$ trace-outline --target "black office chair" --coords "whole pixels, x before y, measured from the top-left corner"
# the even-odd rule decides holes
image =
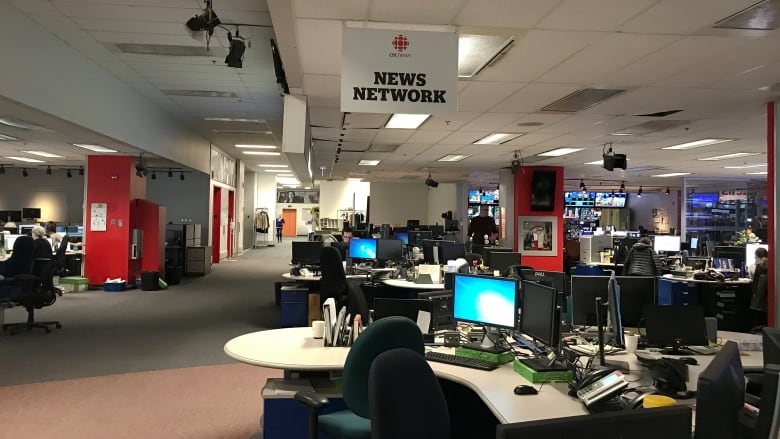
[[[371,439],[445,439],[450,437],[450,420],[447,404],[438,380],[424,357],[417,352],[404,348],[399,348],[383,352],[376,357],[371,366],[368,379],[369,407],[371,423]]]
[[[12,277],[21,274],[31,274],[33,269],[33,261],[34,241],[31,236],[18,236],[14,243],[11,256],[5,261],[0,263],[0,274],[6,277]]]
[[[320,290],[321,305],[328,298],[332,297],[336,300],[337,309],[348,305],[348,284],[341,257],[339,250],[331,246],[327,246],[322,248],[320,256],[320,269],[321,273]]]
[[[366,323],[367,325],[369,317],[369,307],[364,293],[361,287],[355,283],[349,281],[347,285],[348,297],[348,302],[347,307],[348,313],[352,316],[361,315],[361,321]]]
[[[45,333],[51,332],[50,326],[58,328],[62,327],[59,321],[35,321],[35,309],[39,309],[54,304],[57,297],[52,287],[46,285],[51,283],[54,271],[55,265],[53,261],[49,261],[47,265],[41,268],[42,277],[28,274],[21,274],[13,277],[13,284],[21,291],[21,295],[13,298],[13,303],[24,306],[27,311],[28,315],[26,322],[6,324],[3,325],[3,331],[8,331],[11,336],[25,330],[30,331],[34,328],[44,329]],[[43,280],[48,278],[48,282]]]
[[[477,265],[482,265],[483,263],[483,258],[481,254],[479,253],[467,252],[469,253],[466,253],[464,258],[469,264],[473,264],[473,261],[477,261]]]

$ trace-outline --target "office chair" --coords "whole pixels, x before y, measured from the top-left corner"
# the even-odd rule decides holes
[[[370,368],[368,383],[371,427],[371,439],[445,439],[450,437],[450,420],[447,404],[438,380],[425,358],[418,353],[408,349],[400,348],[384,352],[377,356]]]
[[[405,317],[391,316],[380,320],[367,327],[352,346],[346,359],[342,375],[342,389],[343,399],[347,409],[327,414],[319,415],[319,410],[328,403],[326,398],[312,391],[300,391],[295,394],[295,399],[301,402],[309,408],[309,435],[311,439],[317,439],[319,429],[331,438],[352,439],[371,439],[370,407],[368,386],[370,367],[375,358],[383,352],[398,348],[408,348],[422,357],[424,352],[424,344],[422,334],[415,322]]]
[[[11,256],[8,260],[0,263],[0,274],[6,277],[12,277],[21,274],[31,274],[33,269],[33,257],[34,241],[32,237],[24,235],[17,238],[14,243]]]
[[[471,253],[467,252],[465,255],[464,259],[471,265],[475,260],[477,261],[477,265],[482,265],[483,263],[483,258],[481,254],[479,253]]]
[[[337,309],[348,305],[348,285],[340,253],[338,249],[332,246],[326,246],[322,248],[320,256],[320,269],[321,273],[320,290],[321,305],[328,298],[333,297],[336,301]]]
[[[45,287],[41,277],[28,274],[21,274],[13,277],[13,284],[21,290],[21,295],[12,299],[14,303],[26,308],[28,315],[27,322],[6,324],[3,325],[3,331],[8,331],[11,336],[25,330],[30,331],[34,328],[44,329],[45,333],[51,332],[50,326],[54,326],[58,329],[62,327],[59,321],[35,321],[35,309],[39,309],[53,304],[56,300],[56,295],[52,288]],[[51,260],[46,267],[42,268],[42,274],[50,279],[53,275],[55,265]]]
[[[352,316],[361,315],[361,321],[368,323],[369,315],[369,307],[365,295],[360,286],[352,282],[348,282],[347,286],[348,298],[347,312]]]

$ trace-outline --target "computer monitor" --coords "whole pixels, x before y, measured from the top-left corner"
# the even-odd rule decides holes
[[[318,265],[320,262],[320,254],[323,247],[323,241],[292,241],[292,257],[291,261],[293,264],[304,265]]]
[[[6,251],[12,251],[13,249],[13,245],[15,241],[20,235],[14,234],[3,234],[4,236],[4,246]]]
[[[566,274],[562,272],[540,270],[536,270],[531,268],[522,268],[519,274],[521,279],[531,281],[554,288],[558,294],[558,304],[561,308],[561,312],[568,312],[567,300],[566,299],[570,293],[570,284],[567,280]]]
[[[654,238],[654,250],[657,252],[680,252],[680,236],[664,235],[656,235]]]
[[[520,305],[520,314],[519,331],[531,337],[536,343],[541,342],[544,346],[558,350],[560,343],[560,311],[557,301],[557,293],[555,289],[535,282],[523,280],[522,285],[522,301]]]
[[[0,210],[0,221],[5,222],[11,221],[12,222],[22,222],[22,215],[20,210]]]
[[[420,243],[421,248],[422,246],[423,259],[425,263],[430,264],[435,264],[446,263],[446,261],[438,261],[438,253],[437,246],[444,241],[429,239],[423,239]]]
[[[461,258],[465,258],[466,252],[465,245],[461,243],[457,243],[453,241],[438,241],[438,259],[440,264],[447,264],[447,261],[454,260]]]
[[[499,424],[496,429],[496,439],[554,439],[567,438],[590,439],[644,438],[691,439],[692,407],[685,405],[678,405],[671,407],[657,408],[646,410],[635,410],[592,414],[506,424]]]
[[[623,326],[628,327],[645,327],[645,306],[656,304],[656,278],[651,276],[617,276],[617,281],[620,286],[620,310]]]
[[[430,224],[429,229],[434,237],[437,238],[443,236],[444,232],[444,226],[442,225],[431,225]]]
[[[609,276],[592,276],[572,275],[571,282],[572,324],[580,326],[597,326],[595,297],[607,298]],[[606,324],[606,315],[602,312],[602,324]]]
[[[417,323],[419,311],[431,312],[431,301],[424,299],[411,299],[389,298],[375,298],[372,309],[374,310],[373,315],[374,321],[391,316],[405,316]]]
[[[607,295],[607,303],[608,325],[610,331],[611,339],[608,343],[615,347],[625,348],[622,318],[620,310],[621,308],[621,289],[615,276],[611,276],[608,282]]]
[[[752,437],[754,439],[776,439],[780,428],[780,364],[766,364],[761,379],[762,391],[758,417]]]
[[[510,267],[521,264],[521,253],[517,252],[496,252],[491,254],[491,259],[490,270],[498,270],[502,275],[506,275]]]
[[[38,224],[22,224],[18,226],[19,230],[19,233],[23,235],[30,235],[32,231],[32,229]]]
[[[408,219],[407,222],[407,229],[411,231],[411,230],[415,230],[419,228],[420,224],[420,220],[416,219]]]
[[[409,233],[406,231],[396,231],[392,234],[394,238],[401,241],[403,245],[408,245],[409,243]]]
[[[780,364],[780,329],[776,328],[764,327],[762,330],[762,341],[763,361],[765,366],[768,364]]]
[[[378,260],[387,261],[391,260],[400,261],[403,256],[403,242],[397,239],[378,239],[376,245],[376,257]]]
[[[695,305],[650,305],[645,308],[646,329],[647,341],[649,345],[659,347],[671,347],[673,348],[662,352],[667,355],[685,355],[679,349],[687,345],[694,346],[708,346],[703,307]]]
[[[491,254],[494,252],[512,252],[513,250],[512,248],[504,247],[482,247],[483,264],[487,266],[491,267]]]
[[[763,248],[769,251],[769,244],[748,243],[745,247],[745,267],[747,267],[755,264],[755,251],[759,248]]]
[[[460,274],[455,274],[453,288],[453,315],[455,320],[485,325],[485,337],[479,348],[486,350],[492,350],[493,341],[498,337],[497,328],[515,329],[517,317],[517,279]]]
[[[699,375],[697,383],[695,422],[695,439],[728,438],[739,438],[740,425],[739,420],[743,409],[745,397],[745,378],[737,344],[730,340],[720,350]]]
[[[416,231],[409,231],[409,244],[413,246],[417,246],[418,247],[422,245],[422,241],[432,239],[432,233],[429,231],[414,230]]]
[[[349,246],[348,257],[352,259],[374,260],[377,256],[377,240],[370,238],[360,238],[356,239],[353,237],[349,242]]]
[[[22,218],[25,219],[40,219],[41,217],[41,208],[22,208]]]
[[[691,237],[689,240],[689,251],[692,256],[697,254],[698,250],[698,237]]]

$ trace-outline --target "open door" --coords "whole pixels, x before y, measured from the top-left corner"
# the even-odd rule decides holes
[[[228,228],[227,239],[228,243],[227,248],[227,257],[230,258],[234,255],[235,238],[235,220],[234,216],[235,200],[235,192],[232,190],[228,190]]]
[[[220,187],[215,186],[213,189],[212,218],[212,230],[211,234],[212,238],[212,263],[218,263],[219,259],[221,238],[221,192],[222,192]]]
[[[283,209],[283,217],[284,223],[282,232],[284,237],[293,237],[297,236],[297,209]]]

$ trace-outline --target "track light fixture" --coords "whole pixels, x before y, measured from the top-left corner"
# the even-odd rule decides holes
[[[228,67],[237,68],[242,68],[243,59],[246,46],[244,39],[240,37],[238,28],[236,28],[235,37],[228,31],[227,36],[230,45],[228,54],[224,60]]]
[[[78,175],[83,176],[84,174],[84,167],[80,167],[79,170]]]
[[[585,181],[581,179],[579,187],[581,192],[587,192],[587,188],[584,182]]]
[[[156,180],[156,172],[154,171],[152,171],[151,179],[154,180]]]
[[[24,177],[28,177],[29,175],[29,174],[26,168],[22,168],[22,176]]]
[[[670,195],[671,191],[670,192],[670,187],[667,187],[665,191],[666,196],[667,195]]]
[[[168,177],[171,178],[173,177],[173,173],[171,169],[169,167],[168,173]]]
[[[638,190],[637,195],[639,197],[641,197],[643,193],[643,188],[641,185]]]
[[[199,15],[197,15],[187,20],[186,25],[192,32],[207,31],[209,36],[213,35],[213,31],[220,23],[220,21],[213,9],[211,0],[204,0],[205,7],[203,12]]]
[[[137,159],[136,160],[135,166],[136,174],[138,177],[145,177],[148,173],[149,172],[145,164],[145,162],[143,158],[143,153],[140,153]]]
[[[180,176],[180,180],[184,181],[183,180],[185,179],[184,174],[184,172],[181,172]]]
[[[437,181],[433,180],[431,175],[430,172],[427,178],[426,177],[425,183],[428,187],[437,188],[439,184]]]
[[[66,177],[68,178],[72,178],[72,172],[69,168],[66,173]]]
[[[52,175],[52,171],[51,166],[47,166],[46,173],[48,175]]]

